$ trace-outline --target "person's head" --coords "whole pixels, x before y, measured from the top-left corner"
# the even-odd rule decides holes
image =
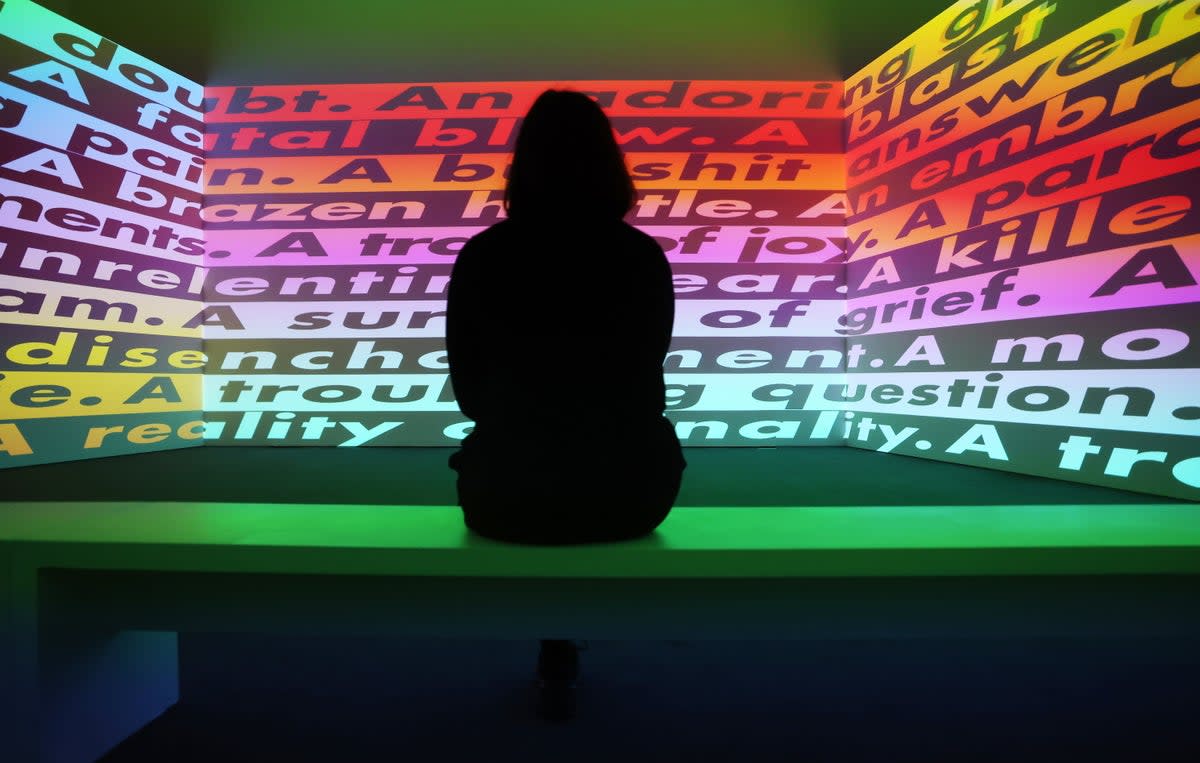
[[[514,219],[568,217],[619,219],[632,208],[635,199],[633,183],[613,134],[611,124],[601,108],[592,98],[575,91],[547,90],[538,97],[525,117],[517,138],[504,201],[508,216]]]

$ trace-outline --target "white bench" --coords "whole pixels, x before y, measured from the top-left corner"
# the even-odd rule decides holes
[[[677,508],[654,535],[636,541],[581,547],[526,547],[495,543],[467,532],[455,507],[198,503],[27,503],[0,503],[0,730],[6,761],[91,761],[179,700],[177,633],[190,631],[347,633],[510,638],[802,638],[1047,635],[1200,635],[1200,507],[1187,505],[802,507],[798,508]]]

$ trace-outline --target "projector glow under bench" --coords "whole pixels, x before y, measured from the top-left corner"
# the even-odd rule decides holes
[[[503,638],[751,639],[1072,636],[1200,636],[1200,510],[1181,504],[1114,505],[677,508],[654,536],[626,543],[575,547],[522,547],[492,542],[467,533],[455,507],[201,503],[0,503],[0,676],[5,760],[92,761],[179,700],[177,633],[215,631]]]

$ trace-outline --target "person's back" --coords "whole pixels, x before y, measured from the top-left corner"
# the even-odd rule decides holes
[[[460,501],[468,526],[489,537],[528,543],[577,543],[630,538],[652,531],[665,517],[675,497],[684,464],[677,439],[663,415],[665,399],[662,365],[671,337],[673,298],[670,270],[662,250],[653,239],[620,220],[589,220],[542,222],[511,220],[499,223],[473,239],[458,256],[450,288],[446,334],[452,381],[460,409],[477,424],[452,463],[459,473]]]

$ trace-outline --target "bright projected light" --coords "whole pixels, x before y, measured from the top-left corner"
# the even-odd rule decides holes
[[[455,445],[469,430],[449,386],[444,349],[445,293],[454,257],[468,238],[503,217],[502,191],[514,138],[529,105],[548,86],[584,90],[606,108],[639,192],[628,221],[660,241],[676,274],[675,338],[666,361],[668,414],[684,445],[794,446],[839,444],[1194,499],[1200,498],[1200,222],[1196,190],[1200,172],[1200,19],[1195,2],[1125,2],[1081,24],[1047,0],[959,1],[844,82],[647,81],[398,83],[201,87],[26,0],[0,3],[0,274],[1,372],[0,464],[7,466],[192,445]],[[510,320],[541,321],[535,295],[513,294]],[[622,276],[596,261],[590,276],[616,285]],[[544,362],[537,347],[517,349],[531,363]]]
[[[200,218],[204,129],[199,108],[203,88],[27,0],[6,0],[0,7],[0,132],[0,402],[0,466],[14,466],[202,444],[201,374],[205,361],[198,327],[190,323],[201,308],[204,244]]]
[[[837,441],[838,403],[800,400],[799,389],[845,381],[844,341],[834,329],[845,304],[841,82],[669,82],[536,82],[207,88],[207,174],[204,213],[208,246],[205,394],[208,436],[218,443],[454,445],[469,429],[453,398],[444,358],[444,296],[454,256],[468,238],[503,217],[502,194],[514,137],[531,102],[549,86],[591,93],[609,113],[640,195],[628,221],[660,240],[676,273],[675,340],[667,361],[668,409],[685,445],[826,444]],[[535,295],[512,295],[514,315],[540,321]],[[594,277],[618,283],[622,275],[595,262]],[[513,349],[537,364],[539,347]],[[563,257],[573,256],[569,234],[562,242]],[[587,403],[577,412],[586,431]]]
[[[1200,24],[1195,3],[1126,3],[1079,27],[1058,13],[1053,2],[959,3],[846,81],[849,306],[842,326],[861,359],[852,368],[856,421],[849,445],[1190,498],[1200,498],[1200,355],[1195,338],[1200,322],[1200,246],[1196,186],[1200,164]]]

